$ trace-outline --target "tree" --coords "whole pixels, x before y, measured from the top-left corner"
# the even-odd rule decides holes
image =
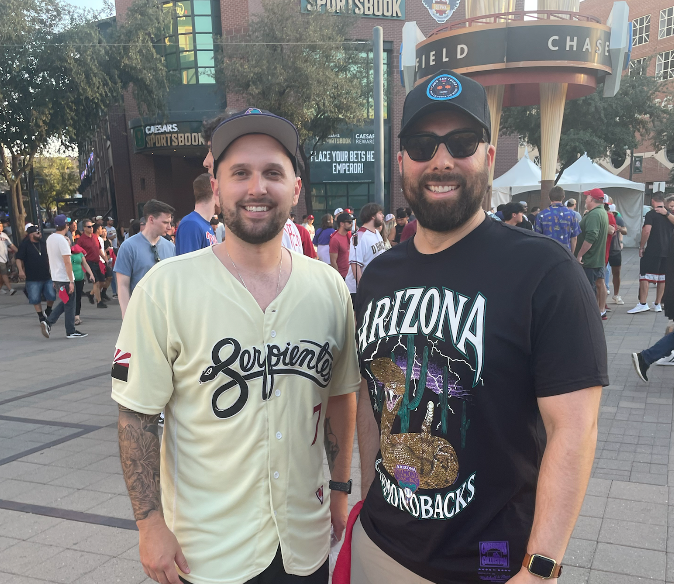
[[[355,17],[316,13],[312,14],[299,14],[297,0],[262,0],[263,11],[252,18],[248,33],[242,37],[224,42],[224,57],[218,69],[218,78],[224,78],[229,94],[238,94],[245,97],[251,106],[268,110],[293,122],[298,129],[300,137],[301,176],[305,192],[307,212],[312,213],[310,160],[318,144],[345,125],[361,123],[365,117],[367,90],[362,80],[367,78],[363,45],[348,42],[355,23]]]
[[[112,105],[121,101],[125,90],[130,88],[142,112],[163,111],[164,98],[168,90],[166,69],[155,46],[163,40],[163,13],[154,0],[137,0],[129,10],[124,24],[117,26],[115,19],[108,19],[108,27],[102,27],[92,12],[77,11],[60,0],[1,0],[0,5],[0,173],[9,183],[13,223],[19,236],[23,238],[25,211],[20,178],[32,167],[35,157],[53,138],[65,145],[78,145],[94,133],[96,125],[102,114]]]
[[[80,181],[76,162],[71,158],[63,156],[55,157],[47,157],[37,156],[34,161],[35,185],[38,192],[40,205],[47,209],[55,205],[56,200],[72,196],[77,190]]]
[[[565,169],[585,153],[592,159],[600,159],[611,155],[624,156],[625,151],[634,149],[642,141],[656,138],[655,129],[671,116],[669,111],[661,106],[657,99],[658,94],[668,89],[665,84],[645,75],[623,76],[618,94],[612,98],[603,98],[603,84],[599,85],[595,93],[582,98],[566,102],[559,149],[560,170],[558,180]],[[514,107],[504,109],[501,124],[501,132],[519,135],[525,141],[541,150],[541,127],[539,106],[531,107]]]

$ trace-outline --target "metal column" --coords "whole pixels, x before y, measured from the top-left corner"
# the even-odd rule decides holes
[[[373,82],[374,104],[374,156],[375,174],[374,178],[375,194],[375,202],[384,208],[384,115],[383,108],[384,104],[383,97],[383,28],[378,26],[373,28]]]

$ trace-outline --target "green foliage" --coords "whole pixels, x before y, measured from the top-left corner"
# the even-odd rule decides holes
[[[76,192],[80,182],[76,161],[68,157],[37,157],[34,162],[35,187],[39,194],[40,205],[45,208],[51,208],[57,199],[68,197]]]
[[[52,139],[58,139],[64,145],[76,146],[92,135],[101,117],[110,106],[121,101],[125,90],[131,88],[141,113],[162,111],[164,97],[167,91],[166,70],[154,46],[162,42],[162,14],[154,0],[139,0],[129,9],[125,23],[118,26],[113,18],[98,22],[96,13],[78,10],[61,0],[1,0],[0,5],[0,172],[8,182],[12,191],[13,221],[20,233],[25,213],[18,179],[32,166],[35,155]]]
[[[363,121],[366,103],[366,92],[362,80],[366,78],[366,61],[362,52],[371,48],[367,45],[346,43],[355,23],[355,17],[320,14],[300,14],[297,0],[262,0],[263,11],[252,18],[248,34],[231,42],[225,42],[223,48],[224,57],[217,70],[218,77],[224,80],[229,94],[243,95],[250,106],[266,109],[293,122],[298,128],[304,165],[302,176],[306,195],[308,211],[311,212],[310,185],[310,170],[305,149],[312,153],[317,143],[324,140],[346,124],[356,124]]]
[[[647,76],[623,76],[619,93],[613,98],[603,98],[603,84],[592,94],[582,98],[566,102],[558,157],[565,168],[585,152],[592,159],[604,158],[614,151],[619,152],[636,148],[640,140],[655,138],[656,129],[671,117],[669,110],[662,108],[656,99],[659,93],[669,90],[667,85]],[[517,107],[504,109],[500,131],[517,135],[540,150],[541,139],[540,108],[536,107]]]

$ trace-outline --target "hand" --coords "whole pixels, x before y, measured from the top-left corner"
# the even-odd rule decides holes
[[[70,295],[72,295],[73,294],[75,289],[74,284],[74,282],[70,282],[69,285],[68,290]]]
[[[656,213],[663,215],[667,215],[668,213],[667,209],[664,207],[655,207],[654,209]]]
[[[335,536],[338,541],[341,540],[348,520],[348,494],[344,492],[332,490],[330,493],[330,504],[331,520]]]
[[[577,258],[580,264],[581,263],[582,265],[582,257],[584,256],[578,256]]]
[[[26,277],[25,273],[23,271],[19,271],[19,280],[21,281],[25,281]]]
[[[87,276],[89,283],[94,283],[95,281],[93,276],[89,274],[87,274]]]
[[[639,249],[639,257],[641,258],[643,257],[644,249],[645,248],[641,247]]]
[[[558,584],[558,579],[556,578],[547,580],[543,580],[540,578],[530,573],[525,567],[521,567],[520,571],[512,578],[508,580],[508,584],[540,584],[544,582],[547,583]]]
[[[181,584],[175,565],[177,565],[183,573],[189,574],[190,570],[175,535],[169,530],[162,516],[154,511],[148,518],[137,522],[139,529],[139,547],[141,563],[147,576],[162,584]]]

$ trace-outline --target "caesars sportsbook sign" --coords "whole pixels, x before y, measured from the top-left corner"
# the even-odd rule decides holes
[[[202,135],[202,122],[179,122],[173,123],[148,125],[133,127],[134,147],[134,153],[150,152],[158,154],[163,153],[170,154],[178,150],[192,150],[197,149],[201,151],[207,147]]]
[[[401,20],[405,20],[405,0],[301,0],[301,12],[306,13],[313,13],[317,12],[334,14],[339,15],[352,15],[368,17],[384,18]]]

